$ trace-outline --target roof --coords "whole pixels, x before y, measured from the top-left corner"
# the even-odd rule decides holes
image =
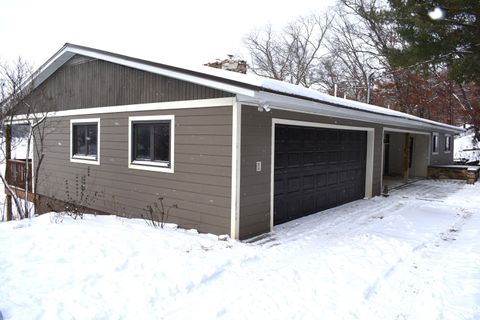
[[[266,106],[273,108],[312,113],[351,119],[363,120],[388,125],[400,126],[424,130],[439,130],[457,133],[464,132],[462,128],[429,120],[386,108],[328,95],[315,90],[277,80],[250,74],[242,74],[204,66],[192,67],[183,67],[163,64],[87,47],[67,43],[35,72],[31,80],[34,88],[39,85],[71,58],[76,54],[107,61],[137,69],[194,83],[236,94],[239,101],[245,103]]]

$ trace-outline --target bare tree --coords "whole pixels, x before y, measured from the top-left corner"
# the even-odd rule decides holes
[[[5,64],[0,65],[1,103],[1,119],[2,131],[5,132],[5,125],[11,126],[19,123],[27,125],[27,131],[24,137],[26,141],[27,148],[25,158],[25,168],[23,180],[26,184],[22,187],[25,191],[24,205],[22,206],[16,193],[6,178],[6,173],[0,173],[0,178],[14,201],[20,218],[24,218],[31,217],[32,213],[29,207],[28,194],[33,188],[29,179],[31,175],[29,163],[31,142],[34,141],[34,150],[36,158],[35,175],[35,187],[38,183],[38,175],[44,156],[44,140],[48,130],[46,130],[46,121],[48,114],[46,110],[42,110],[44,105],[50,105],[47,103],[41,103],[48,101],[41,90],[33,91],[33,85],[32,80],[34,75],[31,66],[20,58],[12,65]],[[7,143],[5,135],[2,143],[3,161],[6,161],[6,155],[5,150]],[[31,99],[34,94],[35,98]]]
[[[318,71],[326,35],[333,19],[333,17],[326,14],[316,15],[312,15],[301,17],[289,24],[280,32],[275,32],[271,25],[267,25],[264,29],[253,32],[247,35],[244,41],[251,57],[251,64],[250,69],[253,73],[271,78],[309,87],[319,83]]]
[[[366,101],[369,82],[369,76],[373,71],[373,66],[375,65],[374,56],[365,47],[358,37],[358,26],[350,21],[347,15],[343,14],[338,14],[332,27],[328,39],[327,46],[329,53],[328,60],[335,62],[336,69],[336,73],[333,79],[333,83],[329,83],[331,91],[335,85],[351,99],[362,101]],[[322,80],[326,82],[327,78]]]

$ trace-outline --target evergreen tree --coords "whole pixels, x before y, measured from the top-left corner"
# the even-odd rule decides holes
[[[391,62],[398,66],[417,66],[425,70],[434,67],[448,70],[449,77],[460,84],[472,81],[480,84],[480,0],[389,0],[390,8],[389,13],[391,20],[396,26],[400,37],[405,42],[405,46],[398,48],[390,48],[387,53]]]

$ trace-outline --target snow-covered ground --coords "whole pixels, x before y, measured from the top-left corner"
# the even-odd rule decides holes
[[[154,229],[141,220],[132,220],[111,216],[87,216],[83,221],[66,218],[60,223],[52,213],[28,220],[0,223],[0,309],[6,319],[304,319],[480,319],[480,183],[468,185],[461,181],[441,181],[423,180],[392,191],[391,196],[358,201],[278,226],[273,233],[250,242],[222,241],[215,236],[174,228]]]
[[[469,130],[462,134],[456,137],[454,143],[454,159],[468,159],[469,161],[473,161],[480,160],[480,143],[474,139],[474,134],[473,129],[469,129]]]

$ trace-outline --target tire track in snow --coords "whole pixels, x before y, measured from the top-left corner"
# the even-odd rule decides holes
[[[366,206],[361,200],[338,207],[330,209],[292,221],[276,227],[274,231],[265,235],[261,235],[245,241],[245,243],[270,248],[298,241],[314,241],[319,238],[323,238],[327,241],[337,241],[356,234],[367,224],[371,223],[375,219],[383,218],[386,214],[390,214],[402,208],[407,204],[403,201],[391,201],[387,198],[377,200],[375,204],[370,203]],[[313,223],[318,226],[312,228]],[[353,218],[356,223],[351,223]],[[330,221],[333,215],[335,219]],[[327,220],[331,222],[322,223]]]
[[[371,300],[377,296],[380,295],[381,287],[385,285],[385,282],[389,280],[396,271],[411,265],[415,265],[415,262],[417,255],[421,254],[421,251],[434,247],[439,247],[444,245],[449,241],[456,240],[455,236],[460,236],[462,227],[463,227],[468,219],[472,216],[472,212],[464,209],[459,210],[463,212],[453,225],[440,234],[435,238],[429,241],[426,241],[414,247],[408,255],[400,258],[381,276],[366,290],[364,296],[367,301]]]

